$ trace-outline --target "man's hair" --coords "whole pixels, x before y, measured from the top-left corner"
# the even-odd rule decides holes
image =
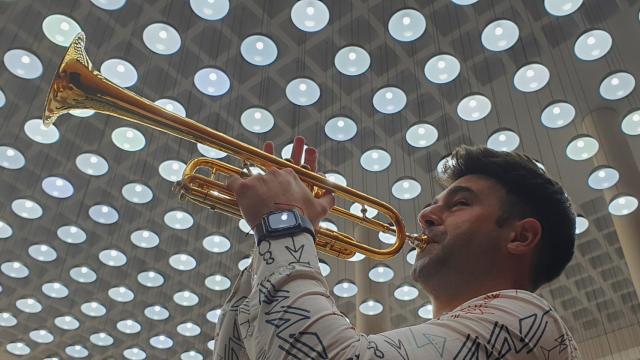
[[[542,231],[535,256],[531,282],[534,290],[558,277],[570,261],[574,253],[575,235],[575,216],[570,200],[559,183],[551,178],[529,156],[519,153],[498,151],[485,147],[471,147],[463,145],[455,149],[446,161],[438,178],[439,182],[446,187],[462,177],[469,175],[481,175],[491,178],[506,190],[506,200],[502,206],[502,213],[498,218],[496,224],[501,227],[511,220],[520,220],[526,218],[535,218],[541,223]]]

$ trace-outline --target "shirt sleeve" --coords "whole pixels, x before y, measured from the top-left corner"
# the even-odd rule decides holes
[[[239,311],[248,311],[243,306],[247,298],[251,291],[251,272],[247,269],[243,269],[239,275],[229,296],[222,307],[216,326],[214,336],[215,342],[213,359],[233,359],[242,360],[249,359],[241,336],[240,325],[237,320]]]
[[[241,307],[247,310],[237,312],[240,335],[250,359],[346,359],[350,360],[397,359],[473,359],[505,358],[532,359],[578,359],[573,340],[557,315],[534,295],[530,298],[508,293],[490,294],[467,303],[448,315],[419,325],[397,329],[380,334],[368,335],[357,332],[344,315],[338,310],[320,270],[313,239],[307,233],[261,243],[252,261],[254,275],[251,291]]]

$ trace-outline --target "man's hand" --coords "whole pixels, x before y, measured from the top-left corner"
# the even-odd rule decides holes
[[[269,168],[265,175],[253,175],[246,179],[232,174],[227,183],[227,188],[234,193],[243,216],[249,225],[254,227],[266,213],[276,210],[291,209],[296,209],[309,219],[315,229],[319,229],[319,223],[328,213],[335,203],[334,194],[326,193],[316,200],[306,185],[299,178],[292,169],[283,169]],[[295,137],[293,145],[291,162],[315,172],[317,164],[317,152],[315,148],[309,147],[304,151],[304,137]],[[264,146],[264,151],[270,154],[274,153],[273,143],[267,142]],[[305,162],[301,164],[303,150],[305,155]]]

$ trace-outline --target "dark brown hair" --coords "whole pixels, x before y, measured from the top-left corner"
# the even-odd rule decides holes
[[[546,174],[530,156],[519,153],[498,151],[485,147],[460,146],[453,151],[444,165],[438,181],[446,187],[457,180],[468,175],[482,175],[491,178],[505,189],[507,196],[503,205],[502,214],[496,221],[497,226],[502,226],[511,220],[520,220],[526,218],[535,218],[541,223],[542,231],[535,259],[531,282],[534,290],[558,277],[570,261],[574,253],[575,235],[575,216],[570,200],[561,185]]]

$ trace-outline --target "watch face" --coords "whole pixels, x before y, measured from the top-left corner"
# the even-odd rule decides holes
[[[276,230],[283,229],[297,225],[298,221],[294,213],[290,211],[283,211],[281,212],[273,213],[268,216],[268,223],[270,228]]]

